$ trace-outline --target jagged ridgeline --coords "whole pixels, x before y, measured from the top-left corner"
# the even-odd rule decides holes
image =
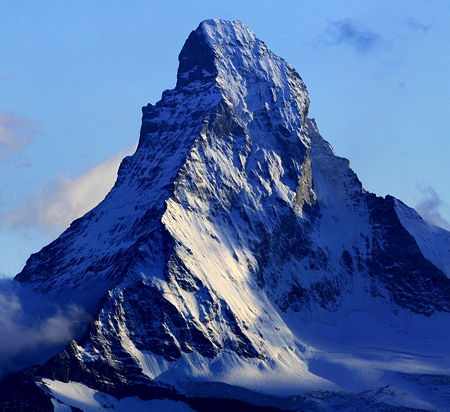
[[[160,102],[144,106],[139,144],[135,153],[122,161],[114,187],[98,206],[76,221],[57,239],[30,258],[16,280],[46,294],[99,292],[87,334],[39,367],[23,372],[30,387],[41,387],[41,408],[72,406],[83,409],[83,401],[73,393],[82,393],[94,402],[100,395],[118,409],[132,396],[140,396],[141,408],[159,398],[168,402],[164,408],[205,411],[213,406],[239,410],[332,410],[345,404],[350,410],[385,410],[446,405],[438,389],[428,398],[430,383],[421,382],[422,376],[440,376],[447,359],[442,325],[450,320],[450,234],[423,221],[415,211],[392,197],[379,197],[365,191],[346,159],[336,156],[308,115],[309,100],[305,85],[294,68],[272,52],[243,23],[208,19],[190,34],[180,54],[176,88],[164,91]],[[425,357],[431,346],[442,361]],[[409,369],[405,369],[403,354],[410,353]]]

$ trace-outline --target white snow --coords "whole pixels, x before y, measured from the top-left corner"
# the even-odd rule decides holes
[[[425,221],[420,216],[414,209],[410,208],[400,201],[396,200],[396,208],[397,214],[402,224],[415,239],[424,256],[441,270],[445,274],[450,278],[450,232]]]
[[[71,382],[65,383],[57,380],[43,379],[43,387],[51,394],[55,412],[67,412],[71,410],[70,406],[76,407],[80,409],[84,412],[96,412],[108,410],[120,412],[140,411],[153,412],[160,412],[164,411],[171,412],[190,412],[194,411],[185,403],[172,401],[167,399],[159,400],[158,399],[145,401],[135,397],[122,398],[120,400],[101,392],[96,391],[81,383]]]

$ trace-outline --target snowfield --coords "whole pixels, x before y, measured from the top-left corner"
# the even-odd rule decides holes
[[[74,382],[70,382],[66,383],[44,379],[43,382],[46,388],[51,394],[55,412],[68,412],[72,411],[71,407],[75,407],[80,409],[85,412],[97,412],[107,410],[125,412],[136,411],[159,412],[163,411],[184,412],[192,412],[193,410],[181,402],[176,402],[168,400],[159,400],[143,401],[136,397],[130,398],[124,398],[120,400],[101,392],[93,390],[85,385]]]

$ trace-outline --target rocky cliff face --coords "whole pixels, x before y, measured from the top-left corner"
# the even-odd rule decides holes
[[[115,186],[102,203],[70,226],[59,238],[31,257],[16,280],[49,294],[98,289],[99,300],[93,321],[85,337],[48,361],[34,375],[43,377],[48,393],[57,398],[56,382],[78,382],[99,391],[117,394],[195,393],[189,382],[219,382],[273,395],[292,395],[320,389],[324,399],[308,403],[306,408],[325,408],[337,401],[337,391],[352,391],[343,402],[377,402],[375,394],[355,394],[358,380],[365,383],[364,390],[381,384],[380,377],[353,378],[356,386],[347,387],[339,371],[333,375],[330,359],[324,370],[324,342],[333,343],[324,331],[332,323],[340,335],[367,347],[373,341],[365,327],[367,318],[391,327],[386,339],[404,328],[404,320],[430,323],[436,332],[450,310],[450,233],[434,229],[421,220],[414,211],[392,197],[381,198],[366,192],[346,159],[337,157],[318,131],[315,122],[307,117],[309,100],[304,83],[293,67],[271,52],[248,28],[238,22],[207,20],[191,33],[180,54],[176,88],[165,91],[157,104],[144,106],[139,144],[135,154],[123,159]],[[342,329],[354,313],[364,313],[359,331]],[[284,406],[300,408],[295,402]]]

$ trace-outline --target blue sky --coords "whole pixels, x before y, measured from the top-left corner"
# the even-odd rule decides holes
[[[389,193],[418,208],[429,219],[443,226],[450,220],[450,161],[450,145],[448,119],[450,111],[450,4],[448,0],[344,1],[195,1],[89,1],[67,2],[44,1],[0,2],[0,39],[0,174],[0,272],[11,276],[19,271],[30,253],[38,250],[61,232],[68,222],[93,206],[112,185],[120,158],[132,150],[138,139],[141,106],[158,100],[163,90],[174,86],[179,52],[188,35],[203,19],[215,17],[242,20],[276,53],[294,65],[308,86],[311,100],[310,115],[316,118],[322,133],[339,155],[347,157],[367,189],[381,195]]]

